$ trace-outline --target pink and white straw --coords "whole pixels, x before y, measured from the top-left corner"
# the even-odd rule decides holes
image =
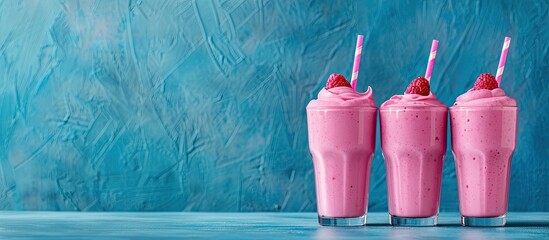
[[[500,85],[503,72],[504,72],[504,68],[507,56],[508,50],[508,49],[510,45],[511,38],[507,37],[505,37],[505,38],[501,54],[496,75],[496,80],[498,84],[498,86]]]
[[[363,35],[358,35],[357,37],[357,41],[354,60],[352,76],[351,81],[351,85],[354,90],[356,90],[356,88],[358,77],[359,68],[362,50],[363,41],[364,37]]]
[[[426,72],[425,74],[425,78],[429,81],[430,81],[435,60],[438,47],[438,42],[437,40],[433,40],[430,52],[429,59]]]

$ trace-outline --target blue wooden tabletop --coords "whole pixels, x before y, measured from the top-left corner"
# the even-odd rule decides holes
[[[388,223],[387,213],[368,213],[368,226],[342,228],[322,227],[317,224],[315,213],[226,213],[164,212],[160,213],[128,212],[26,212],[5,211],[0,213],[0,238],[39,238],[44,239],[75,238],[82,239],[102,237],[112,239],[142,238],[147,239],[171,238],[216,239],[348,239],[380,238],[401,239],[424,239],[428,238],[445,239],[549,239],[549,213],[533,212],[509,213],[507,227],[484,228],[464,227],[459,226],[459,215],[455,213],[440,213],[438,227],[391,227]]]

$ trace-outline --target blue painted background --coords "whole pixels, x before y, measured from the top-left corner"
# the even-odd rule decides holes
[[[0,209],[109,211],[152,210],[247,211],[312,211],[316,209],[313,171],[307,143],[305,106],[324,85],[329,74],[335,72],[350,75],[356,33],[366,35],[358,90],[373,86],[377,106],[394,94],[401,94],[410,80],[423,74],[432,38],[441,40],[433,75],[432,91],[445,103],[451,105],[456,97],[471,87],[476,77],[483,72],[495,73],[503,38],[510,35],[512,41],[502,86],[520,104],[519,138],[512,169],[510,211],[549,211],[548,147],[549,1],[284,1],[280,0],[112,1],[0,1],[0,170]],[[370,196],[370,211],[387,211],[384,162],[378,145],[373,163]],[[444,167],[441,211],[457,211],[458,207],[453,157],[449,147]]]

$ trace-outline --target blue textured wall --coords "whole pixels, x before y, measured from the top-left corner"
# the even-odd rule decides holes
[[[440,40],[432,88],[444,103],[451,105],[456,97],[468,89],[480,72],[495,72],[504,35],[513,37],[502,87],[519,102],[520,114],[518,146],[513,160],[510,210],[549,210],[548,197],[549,148],[548,143],[549,1],[313,1],[256,0],[136,1],[0,1],[0,171],[0,209],[35,210],[98,210],[315,211],[314,179],[307,141],[305,106],[323,86],[328,75],[334,72],[350,74],[356,34],[365,34],[359,90],[372,86],[378,106],[392,95],[402,93],[410,80],[423,73],[432,38]],[[370,211],[387,210],[384,162],[378,145],[372,169]],[[449,147],[444,168],[441,210],[458,210],[453,157]]]

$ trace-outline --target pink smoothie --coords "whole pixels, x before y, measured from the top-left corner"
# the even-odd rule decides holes
[[[389,212],[392,216],[418,218],[434,216],[438,214],[440,195],[443,161],[446,150],[447,116],[447,108],[442,102],[438,101],[431,92],[428,96],[413,94],[398,95],[394,96],[380,107],[381,146],[386,163]]]
[[[346,218],[364,216],[367,210],[370,168],[375,146],[375,136],[376,110],[371,89],[364,93],[358,93],[350,87],[337,87],[329,89],[323,89],[319,94],[317,100],[312,100],[307,107],[308,132],[309,136],[309,146],[313,160],[315,173],[318,215],[325,217],[342,217]]]
[[[505,215],[507,211],[511,161],[516,142],[517,120],[517,109],[515,100],[505,95],[503,89],[498,88],[491,90],[471,90],[458,97],[454,106],[450,108],[452,139],[452,148],[454,153],[458,186],[460,210],[462,216],[471,217],[496,217]]]

